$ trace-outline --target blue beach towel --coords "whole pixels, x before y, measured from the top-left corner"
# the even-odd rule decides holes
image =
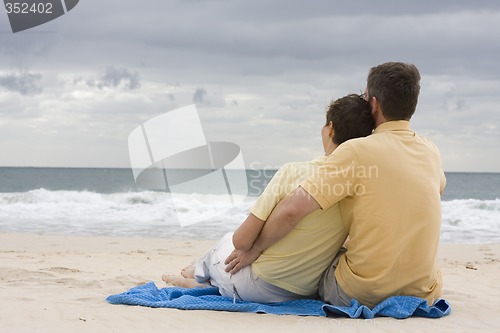
[[[112,304],[137,305],[158,308],[162,307],[189,310],[212,310],[238,312],[248,312],[284,315],[317,316],[343,316],[353,318],[360,318],[371,319],[377,316],[392,317],[402,319],[414,316],[432,318],[438,318],[447,315],[452,311],[447,301],[440,299],[429,307],[426,301],[420,298],[409,296],[392,296],[371,309],[354,300],[351,303],[350,307],[333,306],[318,300],[310,299],[302,299],[270,304],[238,301],[234,302],[232,298],[224,297],[220,295],[217,288],[199,288],[189,289],[177,287],[171,287],[158,289],[152,281],[143,285],[132,288],[126,292],[109,296],[106,300]]]

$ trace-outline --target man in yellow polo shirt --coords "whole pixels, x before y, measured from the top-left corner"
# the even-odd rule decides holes
[[[369,73],[365,95],[371,106],[376,128],[371,136],[351,140],[339,146],[329,157],[317,173],[301,183],[299,187],[276,206],[250,250],[233,252],[227,259],[227,271],[233,273],[255,260],[263,250],[286,235],[302,217],[317,209],[326,209],[339,202],[344,226],[349,234],[346,252],[339,253],[320,281],[319,292],[323,300],[332,304],[348,306],[352,297],[367,306],[372,307],[388,297],[396,295],[409,295],[424,298],[431,304],[440,296],[442,285],[440,272],[436,260],[441,221],[441,204],[440,195],[445,185],[445,179],[438,150],[430,141],[411,131],[409,121],[416,108],[420,87],[420,74],[414,65],[396,62],[392,62],[373,67]]]

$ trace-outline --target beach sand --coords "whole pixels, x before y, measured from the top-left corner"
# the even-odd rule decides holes
[[[316,317],[283,316],[247,313],[237,313],[210,311],[192,311],[172,309],[157,309],[135,306],[111,305],[104,300],[108,295],[123,292],[134,286],[153,281],[160,287],[166,286],[160,278],[162,274],[178,274],[181,269],[209,249],[215,241],[211,240],[185,240],[171,239],[52,236],[29,234],[0,234],[0,332],[15,332],[183,332],[340,332],[469,332],[473,331],[500,332],[500,317],[497,312],[500,304],[500,244],[441,244],[439,260],[443,275],[444,289],[442,297],[448,300],[452,307],[452,315],[439,319],[410,318],[403,320],[388,318],[377,318],[373,320]]]

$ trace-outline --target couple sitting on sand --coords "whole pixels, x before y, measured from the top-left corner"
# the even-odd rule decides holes
[[[221,294],[240,300],[267,303],[303,298],[320,298],[331,305],[349,306],[352,298],[371,308],[389,296],[406,295],[421,297],[431,304],[440,296],[442,282],[436,259],[441,223],[441,204],[440,195],[446,185],[437,148],[429,141],[409,129],[409,121],[416,108],[420,87],[420,75],[415,65],[392,62],[373,67],[370,71],[364,96],[348,95],[333,102],[326,113],[326,124],[321,131],[325,155],[309,162],[286,164],[278,171],[257,201],[248,217],[236,231],[223,237],[212,249],[193,265],[186,267],[181,273],[182,277],[163,275],[164,282],[185,287],[212,285],[218,287]]]

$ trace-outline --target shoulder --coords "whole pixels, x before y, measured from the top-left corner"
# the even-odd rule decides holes
[[[375,145],[376,147],[376,141],[373,134],[372,135],[365,137],[351,139],[339,145],[330,156],[331,157],[338,156],[343,155],[341,156],[348,155],[357,156],[359,152],[361,152]]]
[[[315,174],[319,168],[323,166],[328,156],[324,156],[305,162],[290,162],[285,164],[278,170],[277,174],[281,181],[282,182],[287,182],[292,183],[299,182]]]
[[[424,143],[437,150],[437,146],[435,144],[432,140],[417,133],[416,132],[416,136]]]
[[[428,152],[432,154],[432,153],[439,156],[440,154],[439,150],[437,146],[432,140],[417,133],[416,132],[416,137],[419,143],[424,146]]]
[[[327,160],[328,156],[322,156],[315,158],[312,160],[304,162],[289,162],[284,164],[284,165],[279,169],[284,171],[291,170],[307,170],[311,168],[316,168],[322,166],[325,162]]]

